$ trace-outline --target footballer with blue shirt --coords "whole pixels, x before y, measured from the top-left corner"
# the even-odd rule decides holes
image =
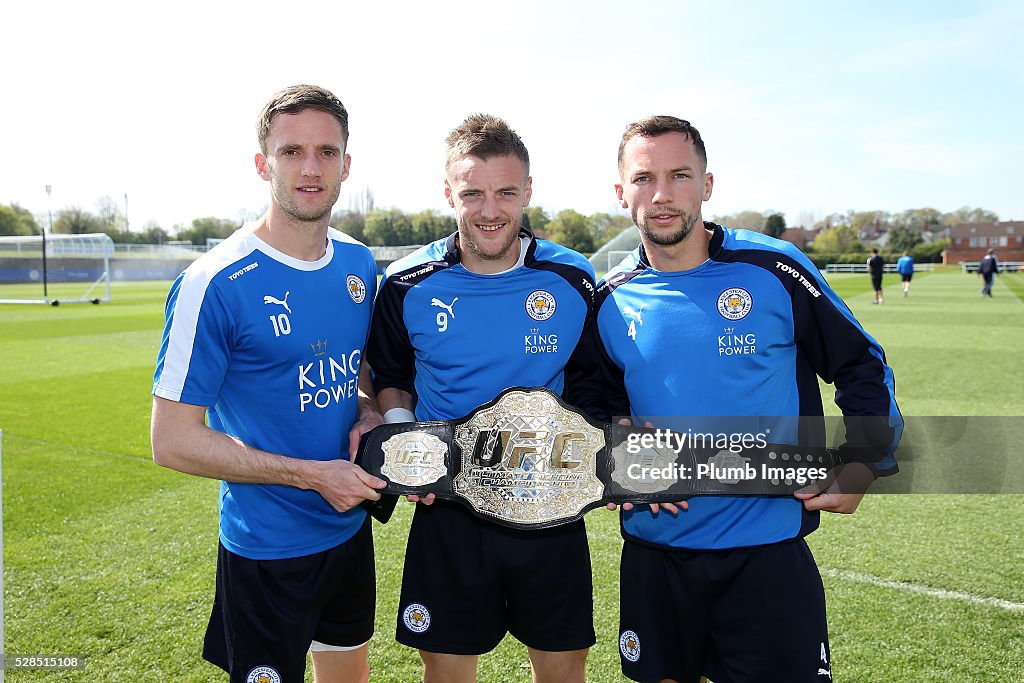
[[[789,243],[745,230],[736,230],[702,221],[701,206],[711,195],[713,184],[702,137],[688,122],[669,116],[654,116],[629,125],[620,143],[617,196],[640,230],[641,245],[603,279],[595,297],[594,314],[567,379],[575,402],[597,420],[628,414],[634,423],[669,429],[770,435],[771,442],[823,446],[825,437],[818,377],[836,386],[836,402],[847,420],[847,441],[838,448],[844,462],[835,479],[788,497],[694,496],[680,505],[623,506],[619,649],[623,673],[633,680],[695,683],[704,675],[719,683],[747,681],[832,681],[823,584],[804,537],[818,527],[819,510],[852,514],[873,478],[897,471],[893,457],[903,425],[895,402],[893,374],[878,343],[864,330],[806,256]]]
[[[316,681],[360,682],[368,680],[367,644],[373,632],[375,589],[373,548],[368,518],[358,504],[376,498],[386,483],[350,462],[361,434],[382,423],[369,389],[368,371],[362,361],[376,287],[376,264],[367,247],[327,225],[349,169],[347,109],[331,92],[303,84],[278,92],[265,106],[258,123],[259,152],[254,158],[258,175],[270,185],[270,205],[263,217],[241,228],[196,261],[176,279],[167,298],[165,326],[154,379],[151,435],[154,461],[181,472],[220,480],[220,527],[215,600],[204,643],[203,657],[229,672],[231,681],[303,681],[308,650],[312,652]]]
[[[594,271],[581,254],[533,235],[521,225],[532,191],[528,151],[519,136],[500,118],[474,114],[448,136],[445,195],[456,215],[458,231],[389,266],[378,296],[367,353],[378,398],[387,422],[461,419],[511,386],[539,386],[563,393],[564,369],[583,331],[594,289]],[[397,641],[420,650],[426,681],[475,681],[478,656],[492,650],[508,632],[528,646],[535,682],[582,683],[588,649],[594,642],[591,566],[583,521],[539,531],[520,531],[478,518],[459,505],[428,495],[416,508],[408,542],[396,634]]]

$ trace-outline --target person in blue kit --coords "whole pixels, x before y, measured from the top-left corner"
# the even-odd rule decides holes
[[[907,297],[909,294],[911,282],[914,272],[914,267],[915,263],[913,258],[906,249],[897,261],[897,271],[900,275],[902,280],[904,297]]]
[[[846,416],[864,416],[840,451],[848,461],[835,482],[788,497],[693,496],[681,506],[623,507],[619,646],[623,673],[633,680],[696,682],[703,674],[718,683],[761,681],[831,681],[831,665],[822,580],[803,537],[817,527],[819,510],[852,514],[873,477],[897,471],[893,455],[903,425],[894,398],[893,375],[878,344],[865,332],[808,259],[794,245],[756,233],[702,222],[701,204],[711,197],[713,182],[700,133],[687,122],[671,116],[655,116],[630,124],[620,142],[618,197],[640,230],[641,246],[604,277],[595,296],[594,313],[566,379],[573,392],[569,398],[597,420],[628,414],[634,423],[679,429],[684,425],[722,424],[726,417],[747,429],[768,433],[778,444],[799,416],[822,416],[818,376],[836,385],[836,401]]]
[[[160,465],[194,475],[220,479],[220,528],[215,601],[204,643],[203,657],[229,672],[231,681],[302,681],[310,650],[317,681],[367,681],[367,644],[374,630],[375,588],[373,549],[368,518],[357,505],[365,499],[376,500],[385,482],[350,462],[360,435],[382,422],[361,359],[368,332],[376,283],[376,264],[368,248],[327,225],[349,167],[347,109],[324,88],[302,85],[280,91],[265,105],[258,123],[259,153],[254,157],[257,174],[270,185],[270,204],[265,214],[204,254],[175,280],[167,298],[166,321],[154,379],[151,437],[154,460]]]
[[[581,254],[533,236],[521,223],[532,192],[528,151],[520,138],[502,119],[483,114],[470,116],[447,137],[445,195],[457,218],[458,231],[389,266],[376,305],[367,352],[381,409],[387,422],[461,419],[511,386],[542,386],[562,394],[564,368],[583,331],[594,289],[593,268]],[[431,493],[416,508],[408,540],[396,635],[397,641],[420,650],[426,681],[474,681],[479,656],[494,649],[508,631],[527,646],[536,682],[582,682],[588,649],[594,642],[591,565],[583,521],[540,531],[516,531],[476,517],[462,507],[446,501],[434,501]]]

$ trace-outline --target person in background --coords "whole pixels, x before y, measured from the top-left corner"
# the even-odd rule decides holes
[[[885,266],[884,258],[880,256],[877,247],[871,250],[871,255],[866,262],[874,294],[873,304],[883,304],[884,298],[882,288],[882,280]]]
[[[983,278],[984,285],[980,295],[985,296],[992,297],[992,290],[995,275],[999,273],[999,264],[993,249],[989,249],[979,264],[979,276]]]
[[[897,271],[901,276],[903,288],[903,294],[906,298],[909,294],[911,282],[914,272],[914,260],[908,250],[904,250],[903,254],[897,261]]]

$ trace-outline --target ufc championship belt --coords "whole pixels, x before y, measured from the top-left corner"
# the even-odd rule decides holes
[[[606,504],[678,502],[695,495],[739,495],[786,496],[825,477],[840,461],[834,450],[766,444],[735,451],[686,443],[657,443],[654,429],[593,422],[548,389],[512,387],[460,420],[383,424],[363,436],[356,462],[366,471],[388,482],[379,501],[367,501],[362,505],[376,520],[387,522],[399,495],[434,495],[466,504],[476,515],[517,529],[539,529],[579,520],[588,511]]]

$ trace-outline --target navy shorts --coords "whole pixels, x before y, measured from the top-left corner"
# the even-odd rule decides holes
[[[902,281],[905,282],[909,282],[912,280],[913,274],[914,273],[908,273],[904,274],[901,274]]]
[[[623,674],[632,680],[646,682],[668,678],[684,683],[696,683],[703,674],[716,683],[831,683],[831,658],[828,641],[823,584],[809,548],[802,539],[768,545],[719,551],[666,550],[629,541],[624,544],[621,561],[619,650]]]
[[[331,645],[353,647],[366,643],[372,637],[376,596],[372,537],[368,517],[360,530],[349,540],[331,549],[307,556],[274,560],[253,560],[230,552],[221,543],[218,554],[215,600],[204,643],[203,658],[229,672],[232,683],[246,681],[250,674],[272,669],[285,681],[304,681],[307,651],[312,640]]]
[[[875,291],[882,291],[882,274],[872,274],[871,277],[872,286]]]
[[[566,651],[588,648],[595,642],[591,566],[585,527],[582,521],[543,530],[518,531],[478,518],[457,504],[440,500],[429,506],[417,504],[407,547],[396,633],[397,642],[425,651],[478,656],[495,648],[507,632],[529,647],[547,651]]]

